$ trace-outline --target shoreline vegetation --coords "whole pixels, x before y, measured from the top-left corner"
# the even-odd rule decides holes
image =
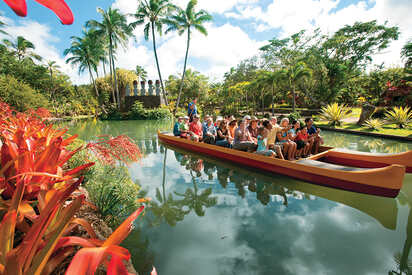
[[[142,212],[148,200],[141,197],[140,187],[132,181],[129,172],[122,163],[136,162],[142,157],[137,145],[127,136],[103,136],[94,141],[84,142],[66,133],[67,129],[55,127],[52,123],[45,124],[45,120],[51,114],[45,109],[30,110],[26,112],[19,112],[0,101],[0,138],[1,142],[0,183],[0,230],[3,240],[0,244],[1,257],[0,266],[3,271],[12,270],[12,274],[49,274],[61,267],[68,274],[88,273],[93,274],[98,271],[115,269],[125,275],[130,258],[130,251],[119,246],[132,229],[132,224]],[[113,231],[100,234],[94,230],[90,221],[101,229],[105,226],[103,221],[110,225]],[[90,207],[101,215],[96,218],[94,211],[90,211],[81,219],[82,207]],[[90,266],[89,261],[95,262]]]

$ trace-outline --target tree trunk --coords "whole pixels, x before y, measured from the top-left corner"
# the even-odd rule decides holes
[[[98,96],[99,98],[99,93],[93,77],[91,67],[89,63],[88,62],[88,67],[90,76],[96,93],[97,98]]]
[[[106,68],[105,63],[106,63],[104,59],[102,61],[103,68],[104,76],[106,76]]]
[[[296,107],[296,97],[295,90],[295,86],[293,83],[292,88],[292,92],[293,100],[292,111],[294,114]]]
[[[274,116],[274,94],[275,86],[273,82],[272,85],[272,101],[271,99],[272,105],[272,116]]]
[[[113,50],[112,38],[110,35],[109,42],[110,42],[109,47],[111,51],[111,57],[113,69],[114,82],[117,99],[117,104],[119,110],[120,108],[120,97],[117,80],[116,68],[114,63]]]
[[[151,22],[152,31],[153,41],[153,46],[155,57],[159,79],[161,86],[164,99],[166,106],[168,106],[168,103],[164,87],[160,70],[156,48],[155,32],[154,29],[154,22]]]
[[[109,59],[110,75],[110,80],[112,87],[112,91],[113,103],[116,104],[117,104],[116,101],[115,91],[113,79],[113,74],[112,63],[111,54],[111,50],[109,47]]]
[[[175,117],[176,113],[176,112],[179,106],[181,95],[183,87],[185,75],[186,68],[188,56],[189,49],[190,43],[190,26],[188,29],[187,46],[186,52],[184,65],[182,78],[181,81],[179,89],[179,92],[176,104],[174,110],[173,114]]]

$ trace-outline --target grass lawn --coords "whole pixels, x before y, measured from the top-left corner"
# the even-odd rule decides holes
[[[412,128],[410,127],[406,129],[401,129],[397,128],[395,124],[390,124],[384,125],[382,129],[378,131],[374,130],[371,130],[366,127],[362,126],[359,126],[355,123],[343,123],[342,125],[338,127],[338,126],[334,128],[336,128],[343,129],[366,132],[382,134],[393,135],[405,137],[412,137]],[[330,127],[326,121],[318,121],[314,123],[318,126]]]

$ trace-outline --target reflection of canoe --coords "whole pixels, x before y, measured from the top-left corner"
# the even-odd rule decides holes
[[[405,172],[405,167],[400,165],[392,165],[387,167],[374,169],[356,168],[342,166],[330,164],[315,160],[306,160],[293,162],[261,156],[256,154],[239,151],[198,142],[194,142],[176,137],[171,134],[164,134],[159,132],[158,135],[160,140],[164,143],[174,145],[192,151],[208,155],[251,167],[271,172],[285,175],[317,184],[356,192],[391,197],[396,197],[401,188]]]
[[[251,178],[255,178],[261,180],[267,184],[275,182],[279,186],[286,188],[287,190],[300,192],[340,203],[356,209],[374,218],[387,229],[396,230],[398,211],[397,203],[395,199],[379,197],[340,190],[312,184],[303,184],[299,181],[285,178],[277,178],[275,179],[266,173],[260,173],[250,170],[246,170],[244,174],[239,175],[246,180]],[[204,160],[205,166],[207,162],[212,163],[217,166],[229,169],[237,169],[234,164],[206,156],[198,156]],[[180,148],[172,146],[172,150],[182,154],[186,152]]]
[[[318,161],[320,159],[325,162],[334,164],[366,168],[376,168],[385,167],[393,164],[397,164],[402,165],[406,167],[406,172],[412,173],[412,149],[411,151],[395,154],[371,153],[354,151],[350,150],[342,149],[332,149],[323,153],[310,158]]]

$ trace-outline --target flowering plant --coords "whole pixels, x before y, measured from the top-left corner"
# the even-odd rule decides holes
[[[52,10],[61,20],[62,24],[69,25],[73,24],[74,18],[72,12],[64,0],[35,0],[40,4]],[[25,0],[4,0],[7,5],[18,15],[23,17],[27,16],[27,6]]]

